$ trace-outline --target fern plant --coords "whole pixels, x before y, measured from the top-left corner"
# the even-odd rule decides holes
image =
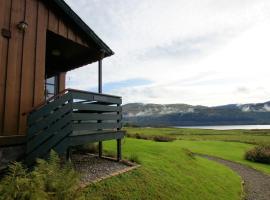
[[[33,179],[31,173],[28,173],[26,169],[21,163],[15,162],[9,166],[9,168],[7,176],[3,178],[3,179],[0,183],[0,199],[6,200],[23,199],[21,200],[32,199],[46,199],[47,195],[46,194],[43,190],[43,186],[42,182],[39,182],[35,179]]]
[[[53,200],[66,200],[81,199],[83,198],[78,186],[79,184],[79,178],[77,173],[75,172],[70,164],[61,164],[58,155],[53,151],[51,151],[48,161],[41,159],[37,159],[37,164],[33,171],[29,171],[20,163],[16,162],[12,163],[9,167],[8,174],[1,180],[0,185],[0,200],[12,200],[16,199],[29,200],[33,199],[34,200],[44,199]]]

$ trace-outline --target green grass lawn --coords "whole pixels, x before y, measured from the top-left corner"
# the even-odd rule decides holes
[[[164,143],[151,141],[126,138],[123,145],[123,155],[127,158],[133,155],[138,156],[142,166],[136,170],[100,182],[89,186],[85,190],[86,197],[90,199],[170,199],[193,200],[199,199],[216,200],[222,199],[227,200],[239,200],[242,194],[241,181],[240,177],[234,172],[228,168],[220,164],[198,157],[191,156],[187,151],[182,149],[186,146],[180,141],[168,142]],[[115,150],[115,141],[105,142],[105,149],[110,151]]]
[[[234,172],[227,167],[215,162],[191,154],[191,152],[215,156],[243,164],[252,167],[265,173],[270,174],[270,165],[255,163],[245,160],[244,155],[247,150],[261,143],[270,143],[270,130],[233,130],[227,131],[171,128],[126,128],[129,137],[136,137],[136,135],[142,135],[152,139],[155,136],[168,136],[178,139],[172,142],[157,142],[149,140],[126,138],[123,145],[123,155],[125,158],[134,157],[138,157],[141,167],[133,171],[91,185],[85,189],[86,198],[97,199],[161,199],[202,200],[221,199],[240,200],[242,193],[241,178]],[[105,142],[105,151],[115,151],[116,145],[114,141]]]

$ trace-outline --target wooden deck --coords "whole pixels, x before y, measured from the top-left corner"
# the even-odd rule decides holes
[[[93,142],[116,139],[118,146],[118,155],[121,159],[121,140],[124,136],[124,132],[121,131],[122,125],[122,109],[121,105],[122,101],[120,97],[76,90],[68,89],[54,97],[44,104],[39,106],[28,114],[27,152],[26,163],[33,163],[36,158],[46,156],[52,148],[60,154],[65,154],[70,147]]]

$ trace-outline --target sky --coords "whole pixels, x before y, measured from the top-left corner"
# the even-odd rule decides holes
[[[264,0],[131,0],[65,0],[68,4],[116,54],[103,60],[103,83],[104,93],[122,96],[124,103],[138,102],[143,103],[160,103],[164,104],[177,103],[211,106],[235,103],[240,104],[270,101],[270,0]],[[97,92],[98,64],[94,63],[72,71],[67,74],[67,87]]]

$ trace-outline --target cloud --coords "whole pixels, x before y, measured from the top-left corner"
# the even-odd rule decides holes
[[[162,45],[164,46],[159,45],[149,48],[146,49],[137,55],[139,55],[137,59],[141,60],[166,59],[173,59],[178,58],[187,60],[188,58],[191,59],[204,53],[204,49],[208,48],[209,44],[215,44],[214,40],[217,40],[217,35],[205,35],[207,36],[202,36],[191,38],[190,38],[183,40],[178,40],[172,41],[168,44]]]
[[[243,93],[244,94],[248,94],[250,92],[248,88],[244,87],[240,87],[238,88],[237,88],[236,92]]]
[[[123,82],[135,79],[148,80],[150,84],[122,86],[121,84],[110,89],[111,93],[123,96],[124,102],[180,103],[186,103],[212,105],[231,103],[242,103],[269,100],[270,91],[267,87],[270,73],[269,65],[270,37],[270,30],[269,26],[270,20],[270,2],[266,0],[218,0],[171,0],[170,3],[160,0],[143,0],[117,1],[105,0],[101,1],[95,0],[67,0],[69,4],[87,23],[117,54],[104,60],[104,84],[108,86],[112,83]],[[68,73],[67,86],[82,89],[97,88],[97,65],[96,63]],[[244,86],[250,93],[240,92],[236,90]]]

